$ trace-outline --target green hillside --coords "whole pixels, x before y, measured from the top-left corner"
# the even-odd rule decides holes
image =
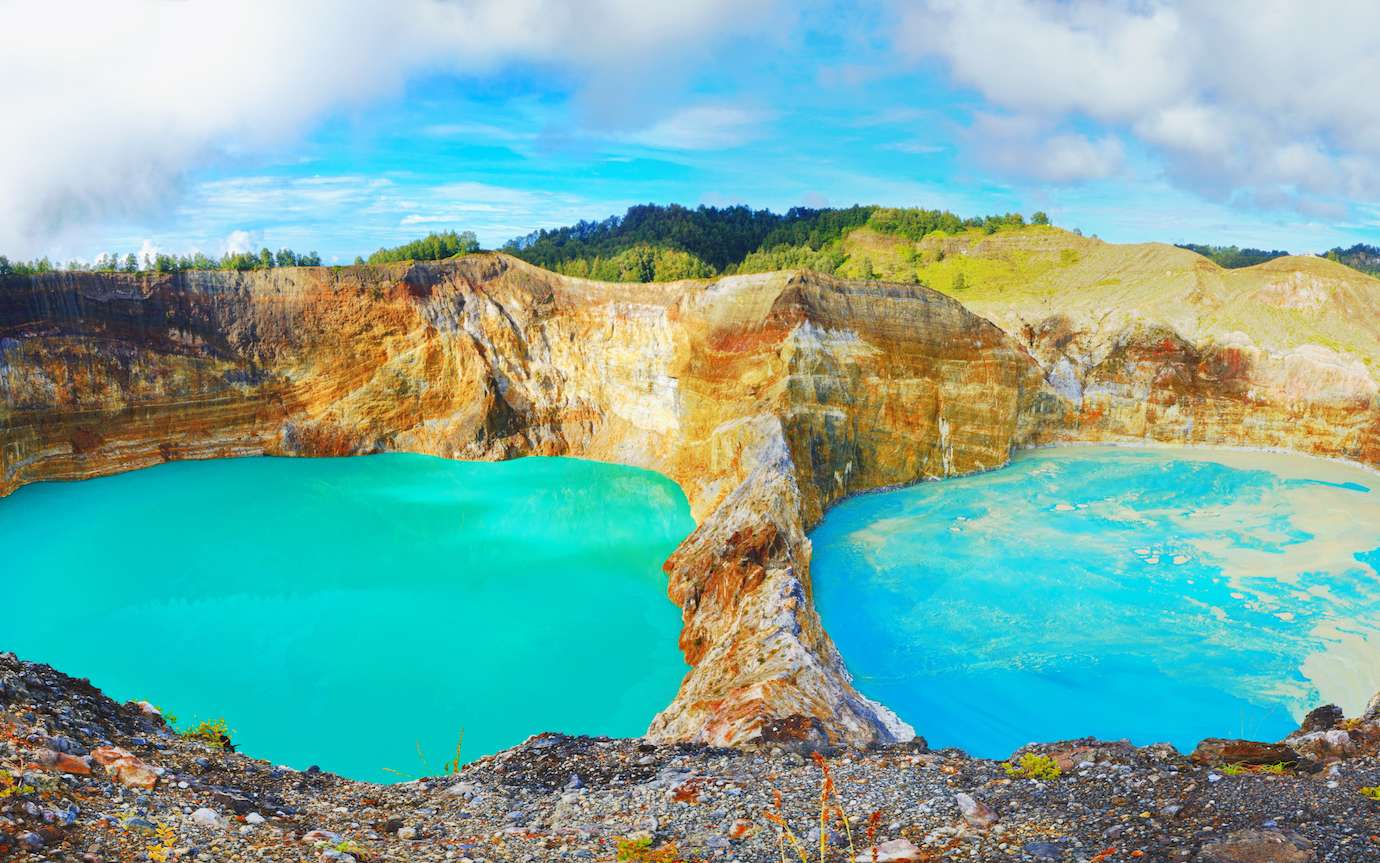
[[[837,273],[848,264],[847,237],[862,228],[914,242],[935,231],[992,233],[1026,226],[1025,217],[1014,213],[966,219],[946,211],[855,206],[842,209],[794,208],[783,214],[743,207],[703,207],[647,205],[632,206],[623,216],[556,229],[538,231],[505,244],[504,250],[537,265],[569,275],[612,281],[664,281],[745,272],[762,272],[798,268]],[[1031,221],[1048,222],[1042,214],[1036,214]]]

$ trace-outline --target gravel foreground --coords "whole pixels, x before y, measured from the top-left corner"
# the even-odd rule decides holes
[[[849,861],[849,832],[857,861],[1202,861],[1206,863],[1288,863],[1380,860],[1380,804],[1361,792],[1380,785],[1380,702],[1359,719],[1345,720],[1336,709],[1320,708],[1283,744],[1207,740],[1189,757],[1166,745],[1143,747],[1089,740],[1026,747],[1028,772],[1060,775],[1044,779],[1012,777],[1004,763],[971,758],[956,750],[928,751],[922,742],[874,750],[833,752],[823,759],[783,742],[745,751],[544,734],[465,766],[459,774],[386,786],[357,782],[312,769],[297,773],[173,732],[150,707],[116,704],[84,681],[0,653],[0,858],[64,861],[359,861],[781,861],[783,821],[813,863],[820,855],[820,797],[826,774],[834,792],[824,834],[825,860]],[[801,860],[787,839],[784,859]]]

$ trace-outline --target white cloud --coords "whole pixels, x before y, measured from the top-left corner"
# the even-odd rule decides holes
[[[1303,4],[1272,0],[1249,6],[1169,0],[1124,0],[1094,3],[1087,0],[930,0],[897,7],[900,23],[895,47],[914,59],[939,58],[958,84],[976,89],[992,106],[1053,131],[1028,173],[1043,180],[1088,173],[1077,166],[1109,166],[1116,160],[1116,140],[1066,137],[1070,128],[1089,120],[1132,137],[1161,160],[1172,180],[1209,197],[1304,211],[1336,209],[1338,200],[1362,201],[1380,196],[1380,113],[1368,103],[1380,84],[1380,54],[1373,39],[1380,30],[1380,5],[1329,0]]]
[[[170,208],[188,173],[222,156],[245,158],[282,149],[329,113],[398,95],[410,77],[439,73],[486,75],[518,64],[564,74],[577,91],[584,116],[633,128],[627,117],[656,120],[647,100],[723,39],[763,28],[775,0],[697,0],[667,4],[625,0],[595,0],[578,4],[555,0],[351,0],[295,0],[291,4],[262,0],[109,3],[0,3],[0,104],[21,129],[0,136],[0,247],[13,254],[37,253],[60,237],[94,221]]]
[[[245,230],[234,230],[224,240],[224,251],[230,253],[246,253],[254,250],[259,247],[257,235]]]
[[[964,136],[970,150],[990,166],[1003,173],[1031,177],[1057,184],[1068,184],[1108,178],[1121,170],[1124,159],[1122,143],[1113,136],[1089,137],[1079,133],[1056,130],[1034,118],[979,113]]]
[[[739,146],[761,137],[766,123],[773,119],[770,113],[741,107],[724,105],[699,105],[681,109],[644,130],[627,136],[627,140],[647,146],[665,149],[688,150],[722,149]]]
[[[139,250],[136,255],[137,260],[141,267],[146,267],[153,262],[161,251],[160,246],[151,239],[144,239]]]

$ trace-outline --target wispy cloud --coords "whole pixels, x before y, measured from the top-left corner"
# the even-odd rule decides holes
[[[627,140],[650,147],[677,150],[704,150],[723,149],[741,146],[764,136],[768,125],[775,116],[774,112],[729,105],[698,105],[679,110],[650,126],[626,136]]]

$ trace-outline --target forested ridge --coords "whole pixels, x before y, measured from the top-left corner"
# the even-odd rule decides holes
[[[1028,222],[1019,212],[966,219],[948,211],[856,205],[848,208],[793,208],[782,214],[740,206],[720,207],[645,204],[632,207],[623,215],[555,229],[540,230],[509,242],[502,249],[536,265],[569,275],[614,281],[659,281],[801,267],[834,273],[848,257],[841,244],[848,233],[862,227],[916,241],[939,230],[951,234],[974,230],[990,233],[1031,224],[1049,224],[1044,213],[1035,213]]]

